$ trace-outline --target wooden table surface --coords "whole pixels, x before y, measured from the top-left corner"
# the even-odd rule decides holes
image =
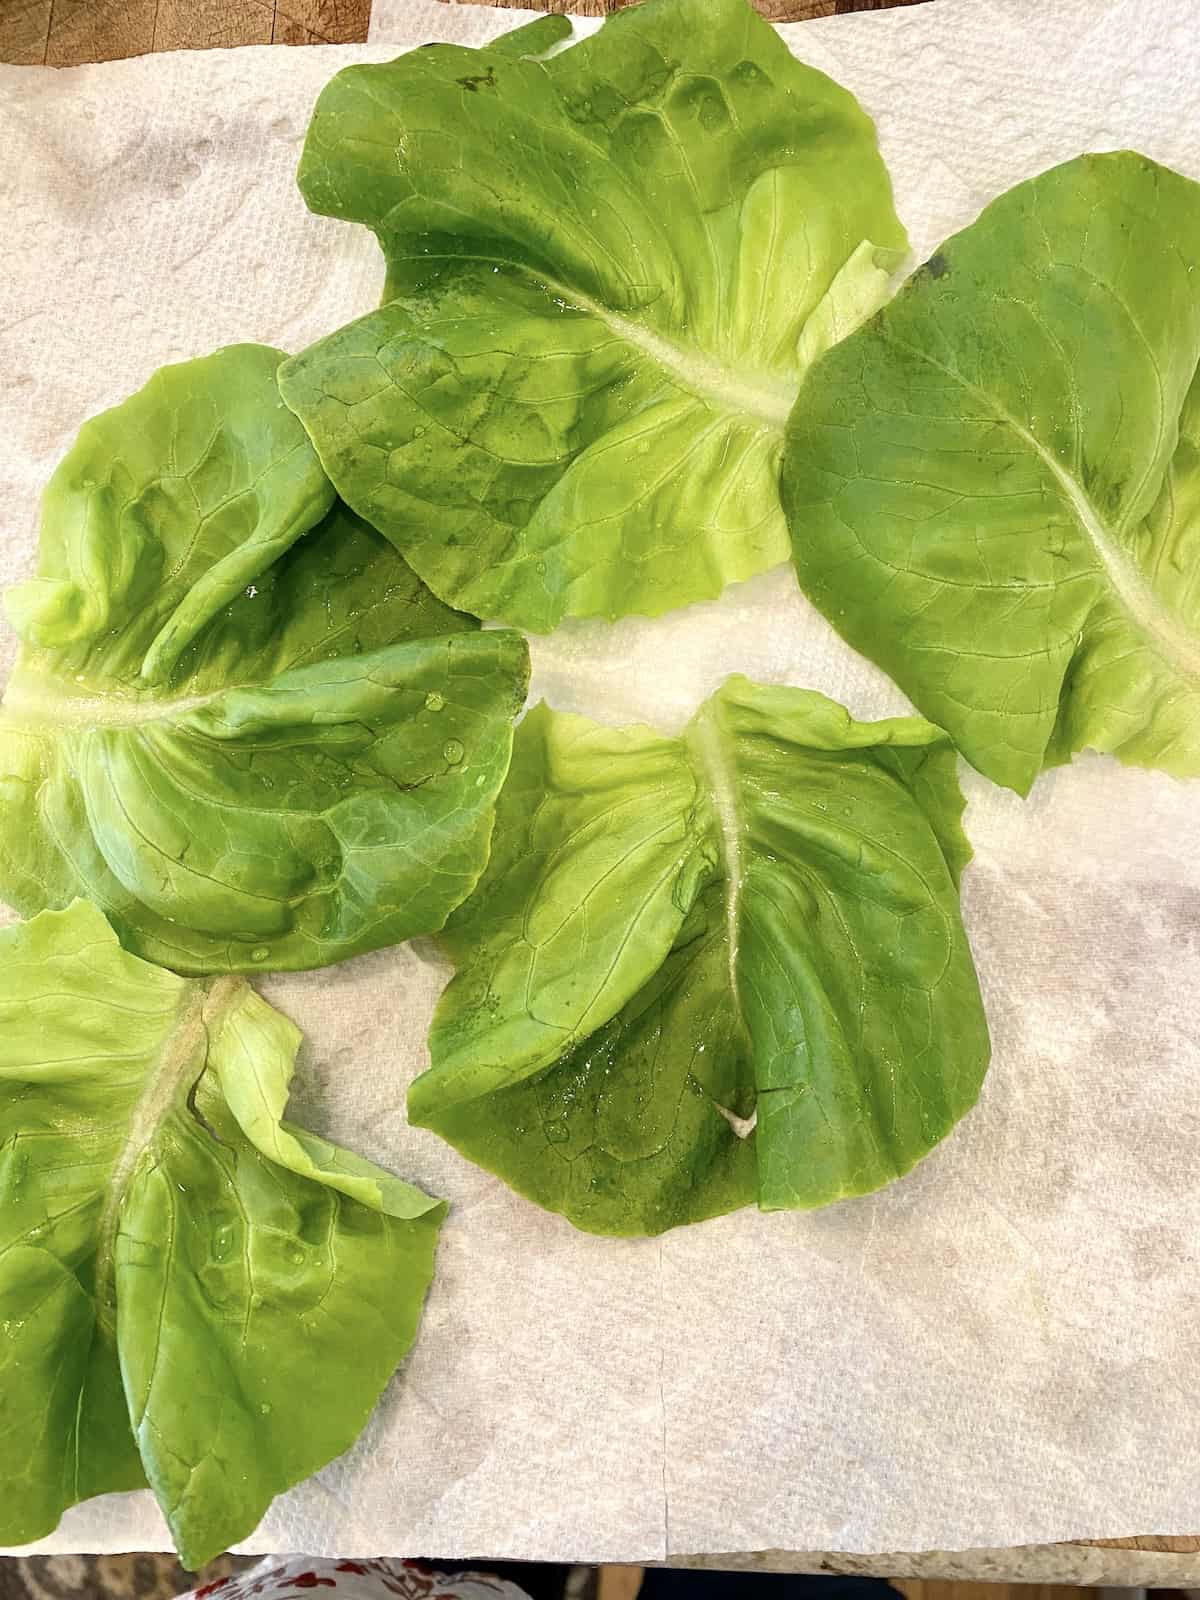
[[[75,65],[164,50],[258,44],[350,43],[366,39],[371,0],[0,0],[0,61],[21,64]],[[760,9],[774,20],[795,20],[918,2],[914,0],[757,0]],[[617,8],[622,0],[545,0],[511,0],[545,9],[599,13]]]
[[[348,43],[366,40],[371,0],[0,0],[0,62],[28,65],[68,66],[158,51],[254,44]],[[1004,1581],[1200,1586],[1200,1537],[1147,1537],[1015,1550],[870,1557],[807,1556],[802,1569],[900,1573],[921,1577],[992,1578]],[[919,3],[923,0],[754,0],[760,10],[774,21],[799,20]],[[757,1556],[695,1557],[697,1564],[798,1570],[796,1553],[772,1552]],[[625,0],[506,0],[516,6],[597,14],[617,9]]]

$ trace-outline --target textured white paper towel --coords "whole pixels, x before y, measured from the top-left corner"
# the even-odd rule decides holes
[[[307,1031],[296,1113],[454,1201],[421,1340],[357,1449],[274,1507],[247,1549],[626,1559],[707,1550],[948,1548],[1200,1528],[1200,1184],[1200,790],[1093,758],[1042,780],[1027,804],[968,777],[977,864],[967,874],[966,909],[994,1033],[995,1062],[979,1109],[913,1176],[881,1195],[810,1216],[743,1214],[647,1242],[596,1241],[530,1206],[404,1121],[402,1105],[440,978],[410,950],[381,953],[324,973],[270,980],[267,990]],[[244,337],[296,348],[370,304],[381,275],[366,232],[306,216],[290,180],[311,101],[337,66],[431,38],[481,40],[529,18],[425,0],[375,0],[374,46],[183,55],[66,72],[0,68],[0,577],[12,578],[29,562],[37,491],[83,416],[129,392],[161,362]],[[1128,143],[1200,177],[1200,38],[1194,0],[940,0],[933,6],[786,28],[789,44],[856,90],[879,120],[901,210],[921,255],[999,189],[1079,150]],[[608,717],[678,717],[729,670],[822,688],[868,716],[904,707],[895,689],[842,646],[779,572],[661,622],[574,627],[537,646],[538,687],[557,703]],[[71,1513],[44,1549],[161,1547],[164,1528],[145,1495],[112,1497]]]

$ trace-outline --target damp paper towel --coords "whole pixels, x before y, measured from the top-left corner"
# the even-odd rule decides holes
[[[293,1109],[306,1122],[453,1201],[420,1340],[355,1450],[276,1503],[244,1550],[625,1560],[760,1549],[867,1551],[937,1549],[1200,1529],[1200,1182],[1200,787],[1086,758],[1041,780],[1026,804],[964,772],[976,861],[965,878],[965,908],[994,1037],[994,1061],[979,1108],[913,1175],[881,1194],[810,1215],[743,1213],[640,1243],[590,1238],[520,1199],[403,1118],[404,1087],[425,1062],[423,1036],[444,971],[406,947],[263,985],[307,1034]],[[411,0],[378,0],[371,46],[178,54],[70,71],[0,69],[0,573],[17,578],[31,561],[38,490],[81,420],[138,387],[159,364],[247,338],[296,349],[372,305],[382,276],[367,232],[306,214],[291,176],[316,93],[337,67],[433,39],[484,42],[529,15]],[[1200,38],[1194,0],[937,0],[933,5],[784,28],[790,47],[855,90],[875,118],[918,260],[1001,189],[1079,151],[1129,144],[1200,178]],[[907,709],[896,689],[838,641],[781,570],[660,621],[574,626],[535,644],[535,694],[596,717],[676,723],[729,672],[819,688],[868,718]],[[68,1514],[43,1550],[166,1548],[169,1539],[149,1495],[95,1501]]]

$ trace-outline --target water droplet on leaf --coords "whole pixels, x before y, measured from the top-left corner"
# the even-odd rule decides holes
[[[458,765],[463,761],[465,753],[464,745],[458,739],[452,739],[447,741],[443,747],[443,758],[451,765]]]
[[[425,705],[428,710],[432,712],[437,712],[443,709],[445,702],[444,696],[440,693],[436,691],[431,691],[425,695]]]

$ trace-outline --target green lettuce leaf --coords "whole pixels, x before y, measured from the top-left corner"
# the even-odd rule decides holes
[[[871,123],[849,93],[798,61],[744,0],[650,0],[564,53],[541,54],[571,32],[565,18],[546,18],[481,50],[434,45],[387,64],[347,67],[323,91],[308,136],[298,181],[310,207],[373,228],[388,258],[387,304],[288,362],[280,377],[284,397],[304,422],[340,495],[398,546],[437,595],[470,611],[545,632],[567,615],[655,613],[705,597],[788,558],[787,528],[777,499],[782,432],[804,369],[880,302],[905,241]]]
[[[416,1333],[444,1207],[398,1179],[282,1120],[299,1032],[237,977],[183,979],[124,952],[100,911],[83,902],[0,931],[0,1423],[6,1459],[0,1510],[0,1544],[22,1543],[50,1532],[66,1508],[93,1495],[150,1484],[187,1566],[198,1566],[253,1529],[273,1498],[350,1446]]]
[[[1200,211],[1200,186],[1134,153],[1080,157],[1011,190],[937,252],[881,313],[815,366],[789,427],[783,491],[801,585],[849,642],[884,667],[924,713],[948,730],[969,760],[994,780],[1026,793],[1040,769],[1088,747],[1181,776],[1200,775]]]
[[[434,599],[388,543],[339,505],[301,428],[277,396],[278,351],[242,345],[159,372],[139,394],[87,424],[46,489],[38,575],[5,597],[23,644],[0,710],[0,894],[25,914],[87,896],[107,913],[128,949],[183,972],[314,967],[439,927],[481,872],[526,680],[527,646],[515,633],[487,632]]]
[[[815,692],[764,687],[731,677],[677,739],[642,728],[615,730],[539,707],[519,727],[510,777],[500,799],[492,858],[475,894],[451,918],[441,938],[458,970],[441,1000],[431,1032],[432,1067],[411,1086],[408,1114],[531,1198],[592,1232],[651,1234],[756,1201],[763,1209],[812,1207],[877,1188],[911,1168],[974,1103],[988,1062],[988,1033],[958,902],[957,876],[968,859],[953,747],[941,731],[916,718],[861,724]]]

